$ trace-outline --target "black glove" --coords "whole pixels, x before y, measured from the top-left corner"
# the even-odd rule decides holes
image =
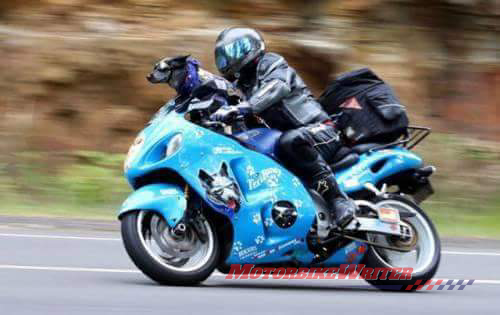
[[[242,115],[245,116],[251,114],[251,109],[248,103],[247,102],[243,102],[235,106],[224,106],[220,107],[217,111],[210,116],[211,119],[217,121],[221,121],[223,122],[229,120],[229,119],[238,115]]]

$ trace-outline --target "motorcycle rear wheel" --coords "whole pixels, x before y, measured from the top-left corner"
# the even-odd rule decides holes
[[[420,279],[420,284],[424,284],[434,276],[439,266],[441,255],[441,246],[439,236],[433,223],[423,210],[413,202],[399,195],[392,195],[386,199],[380,199],[375,202],[378,206],[391,207],[413,212],[416,215],[412,218],[402,219],[414,228],[414,232],[418,233],[416,243],[415,249],[408,253],[403,253],[392,250],[384,249],[370,246],[366,254],[361,263],[370,268],[413,268],[411,279],[401,280],[393,280],[389,279],[389,273],[385,280],[380,279],[372,280],[366,279],[366,281],[378,288],[384,290],[415,291],[418,286],[414,284]],[[390,239],[390,237],[366,233],[370,241],[378,242]],[[414,255],[416,261],[412,263],[411,255]]]
[[[123,215],[121,222],[121,231],[123,243],[128,254],[136,266],[147,276],[160,284],[184,286],[195,285],[207,279],[215,269],[220,252],[217,236],[214,226],[208,219],[200,217],[200,225],[186,224],[183,236],[176,235],[174,230],[168,226],[162,216],[154,212],[146,211],[135,211]],[[205,235],[205,240],[201,240],[200,233]],[[194,229],[203,229],[201,231]]]

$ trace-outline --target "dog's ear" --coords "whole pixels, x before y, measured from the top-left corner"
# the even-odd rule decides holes
[[[204,186],[210,186],[212,183],[214,179],[212,176],[205,171],[204,170],[200,170],[198,176]]]
[[[228,177],[228,167],[226,163],[224,162],[223,162],[219,171],[219,174],[224,177]]]
[[[168,62],[168,64],[173,67],[182,67],[186,64],[187,60],[190,56],[191,55],[180,55],[182,56],[178,56],[171,58]]]

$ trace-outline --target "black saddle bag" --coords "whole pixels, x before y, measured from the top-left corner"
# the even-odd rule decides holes
[[[352,144],[371,142],[389,143],[396,140],[407,132],[407,128],[409,123],[405,108],[401,103],[390,86],[377,76],[374,72],[367,68],[358,70],[340,75],[328,86],[318,100],[329,115],[337,115],[337,126],[348,140]]]

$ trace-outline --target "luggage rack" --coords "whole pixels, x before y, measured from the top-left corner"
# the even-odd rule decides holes
[[[391,147],[396,146],[401,146],[408,150],[412,149],[427,137],[431,132],[431,128],[426,127],[414,126],[408,126],[406,134],[403,139],[397,140],[393,142],[375,147],[368,151],[371,152]]]

